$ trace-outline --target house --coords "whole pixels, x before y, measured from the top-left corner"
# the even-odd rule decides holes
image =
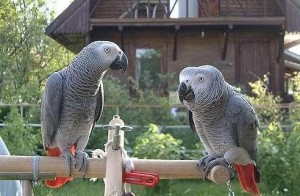
[[[129,67],[125,77],[132,76],[141,87],[147,78],[151,77],[153,82],[159,79],[157,73],[166,74],[171,73],[175,74],[174,81],[168,83],[164,82],[156,83],[152,84],[166,91],[168,85],[177,84],[179,72],[185,67],[191,65],[211,64],[220,69],[229,83],[247,87],[249,81],[254,81],[266,74],[270,77],[268,83],[270,91],[280,95],[285,94],[285,76],[300,69],[300,57],[288,51],[290,47],[300,44],[300,38],[290,37],[285,44],[286,34],[300,31],[300,2],[295,0],[163,0],[74,0],[69,7],[56,18],[46,29],[46,34],[75,53],[93,40],[109,40],[117,43],[125,52],[129,58]]]

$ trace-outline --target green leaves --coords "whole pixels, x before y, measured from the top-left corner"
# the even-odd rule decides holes
[[[40,141],[41,139],[40,134],[37,134],[38,130],[36,130],[30,126],[25,123],[23,119],[20,115],[17,108],[12,106],[11,110],[8,115],[5,119],[4,123],[4,127],[1,131],[0,134],[6,145],[8,149],[12,155],[33,155],[35,154],[36,146]]]
[[[40,99],[40,95],[39,91],[45,80],[49,74],[56,70],[66,66],[70,60],[69,57],[73,55],[44,34],[44,30],[49,20],[50,15],[47,11],[45,0],[16,0],[14,1],[8,0],[1,1],[0,20],[0,100],[3,102],[14,103],[19,102],[19,97],[21,96],[22,101],[32,103],[36,102]],[[35,90],[29,97],[28,95],[28,90]]]
[[[182,141],[174,138],[174,137],[169,134],[164,134],[159,132],[159,130],[158,126],[154,124],[150,124],[150,127],[148,131],[136,138],[136,145],[133,150],[133,156],[146,159],[146,158],[151,159],[174,159],[172,160],[180,159],[180,148]]]

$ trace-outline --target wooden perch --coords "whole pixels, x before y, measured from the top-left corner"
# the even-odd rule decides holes
[[[157,173],[161,179],[193,179],[204,178],[204,174],[203,170],[196,167],[196,160],[167,160],[133,159],[135,170],[140,171]],[[0,179],[33,179],[33,164],[34,156],[14,156],[0,155]],[[39,179],[49,178],[49,176],[62,176],[60,177],[68,176],[66,160],[62,157],[47,157],[41,156],[39,159],[39,165],[38,169],[39,173]],[[104,178],[106,171],[106,158],[89,158],[87,172],[85,178]],[[230,175],[229,171],[223,166],[216,166],[211,171],[208,178],[218,184],[223,184],[229,179]],[[76,178],[83,178],[83,174],[74,168],[71,175]]]

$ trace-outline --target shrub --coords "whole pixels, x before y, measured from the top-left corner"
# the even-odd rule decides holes
[[[37,129],[32,128],[32,127],[25,124],[16,107],[12,107],[11,110],[7,116],[5,117],[4,126],[3,130],[0,133],[7,147],[10,152],[10,154],[19,155],[34,155],[36,152],[36,147],[39,142],[41,139],[41,135]]]
[[[253,90],[252,91],[255,96],[250,98],[258,114],[261,124],[265,124],[267,127],[259,132],[258,142],[259,150],[259,157],[258,164],[261,172],[262,192],[273,195],[297,195],[300,191],[300,187],[296,185],[300,183],[299,175],[300,176],[299,166],[300,158],[299,156],[300,150],[299,142],[300,138],[300,127],[297,121],[300,112],[298,108],[289,109],[289,115],[285,115],[284,110],[280,109],[279,105],[280,101],[280,98],[267,91],[266,80],[264,76],[264,80],[260,80],[250,84]],[[298,89],[300,85],[300,75],[293,78],[295,88]],[[283,124],[289,124],[293,127],[290,130],[281,128]],[[297,93],[295,97],[297,103],[299,100]]]
[[[265,192],[275,194],[280,194],[297,195],[300,191],[300,187],[298,186],[300,183],[300,178],[299,180],[300,172],[299,168],[300,158],[299,156],[300,152],[300,148],[299,144],[300,140],[300,124],[295,123],[291,131],[285,131],[281,129],[280,124],[276,122],[272,122],[267,129],[262,131],[259,137],[259,141],[260,153],[258,162],[260,167],[262,179],[262,183],[264,184]]]
[[[141,135],[136,139],[136,145],[133,150],[133,156],[140,158],[147,159],[174,159],[172,160],[180,159],[180,149],[182,141],[174,138],[169,134],[160,133],[158,128],[155,124],[150,124],[149,130]],[[172,182],[171,180],[160,180],[160,183],[153,189],[147,189],[144,195],[168,195],[170,186]]]
[[[159,132],[159,130],[158,126],[154,124],[150,124],[150,127],[148,131],[136,138],[136,145],[133,150],[133,156],[134,156],[145,159],[147,158],[150,159],[171,159],[175,160],[180,159],[180,149],[182,141],[178,139],[176,139],[172,136],[169,134],[164,134]]]
[[[282,113],[278,105],[281,101],[281,98],[272,94],[272,93],[268,91],[267,82],[267,76],[265,75],[263,79],[260,79],[254,82],[250,82],[249,84],[251,87],[253,96],[249,97],[248,97],[255,108],[260,121],[262,123],[268,124],[270,122],[278,120],[282,120]]]

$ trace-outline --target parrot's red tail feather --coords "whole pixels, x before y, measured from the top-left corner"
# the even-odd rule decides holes
[[[63,186],[63,185],[69,181],[70,181],[74,179],[71,177],[57,177],[53,180],[46,180],[45,183],[47,187],[54,188],[59,188]],[[47,149],[47,156],[56,157],[60,156],[61,154],[61,152],[59,148],[56,148],[52,149]],[[75,147],[73,144],[70,148],[71,153],[74,155],[75,155]]]
[[[256,184],[256,181],[254,164],[243,165],[237,164],[233,164],[234,169],[237,171],[238,178],[241,186],[245,191],[250,193],[256,196],[261,194]]]
[[[73,180],[73,178],[71,177],[57,177],[53,180],[47,180],[45,181],[45,185],[50,188],[59,188],[63,186],[63,185],[69,181]]]

